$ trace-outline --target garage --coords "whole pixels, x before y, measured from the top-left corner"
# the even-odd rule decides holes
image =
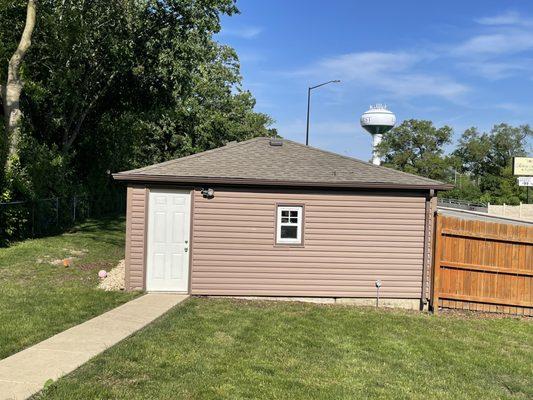
[[[376,281],[380,280],[382,298],[419,304],[427,301],[431,243],[431,229],[437,191],[451,188],[445,184],[282,139],[256,138],[190,156],[113,175],[115,179],[127,185],[126,285],[129,290],[186,292],[195,295],[303,297],[371,299],[376,296]]]

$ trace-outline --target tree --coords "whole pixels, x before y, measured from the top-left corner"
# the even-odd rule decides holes
[[[40,0],[32,49],[25,58],[23,65],[25,88],[20,103],[24,117],[21,124],[22,142],[20,168],[11,184],[11,197],[44,196],[76,191],[112,190],[108,172],[132,168],[216,147],[232,140],[240,140],[259,135],[276,135],[275,131],[268,128],[272,121],[268,116],[254,111],[255,101],[250,93],[242,88],[238,57],[234,50],[215,41],[212,36],[221,30],[220,16],[238,13],[233,0],[110,0],[77,1]],[[0,0],[0,40],[10,45],[14,42],[11,32],[21,19],[22,0]],[[7,52],[0,47],[0,59]],[[54,181],[65,182],[59,189]]]
[[[20,137],[20,124],[22,116],[20,108],[20,98],[23,87],[23,82],[21,76],[21,69],[23,60],[31,45],[31,39],[34,29],[36,21],[36,4],[35,0],[27,0],[25,24],[23,31],[17,46],[10,58],[7,67],[7,75],[5,85],[0,85],[0,95],[3,105],[4,129],[1,149],[0,147],[1,156],[0,156],[2,171],[6,170],[8,160],[17,156]]]
[[[533,137],[533,130],[527,125],[516,127],[503,123],[494,126],[490,132],[481,133],[475,128],[469,128],[463,134],[453,155],[458,162],[458,170],[470,176],[479,183],[479,189],[482,194],[479,199],[486,202],[516,204],[525,198],[516,182],[516,178],[512,174],[512,158],[516,156],[526,156],[530,150],[529,140]]]
[[[397,127],[393,129],[384,135],[383,140],[378,147],[378,151],[383,158],[383,165],[406,172],[421,175],[432,179],[445,180],[449,174],[447,170],[448,164],[446,157],[444,155],[444,145],[451,143],[452,129],[447,126],[436,128],[431,121],[411,119],[404,121]]]

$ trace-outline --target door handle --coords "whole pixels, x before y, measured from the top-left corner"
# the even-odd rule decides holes
[[[184,248],[184,251],[187,252],[188,252],[188,248]]]

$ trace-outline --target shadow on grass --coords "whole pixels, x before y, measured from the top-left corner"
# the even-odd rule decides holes
[[[124,244],[124,239],[123,234],[125,230],[124,224],[125,220],[125,216],[115,216],[113,217],[108,217],[97,219],[91,219],[68,230],[63,234],[80,234],[89,239],[112,245],[121,246]],[[105,231],[105,235],[101,234]]]

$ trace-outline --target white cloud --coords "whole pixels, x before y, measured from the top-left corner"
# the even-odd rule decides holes
[[[531,19],[525,17],[514,11],[508,11],[501,14],[493,16],[480,18],[475,20],[478,24],[485,25],[493,26],[508,25],[531,25]]]
[[[533,68],[532,62],[528,60],[524,60],[512,62],[480,60],[475,60],[462,63],[459,64],[460,67],[482,77],[493,81],[512,77],[513,76],[518,73],[530,70]]]
[[[529,50],[533,49],[533,31],[522,29],[506,28],[496,33],[484,34],[473,37],[455,47],[453,51],[456,55],[469,56],[489,56],[520,53]]]
[[[259,27],[250,26],[248,27],[235,28],[231,28],[223,29],[220,33],[220,35],[225,36],[231,36],[240,38],[245,39],[250,39],[254,38],[260,34],[264,30]]]
[[[329,79],[339,79],[343,82],[361,87],[366,87],[382,92],[390,97],[400,98],[404,99],[423,96],[434,96],[454,100],[458,99],[469,90],[467,86],[448,76],[439,73],[418,71],[424,62],[432,60],[434,55],[423,52],[402,52],[363,52],[351,53],[324,59],[305,69],[294,72],[298,75],[322,77]]]

